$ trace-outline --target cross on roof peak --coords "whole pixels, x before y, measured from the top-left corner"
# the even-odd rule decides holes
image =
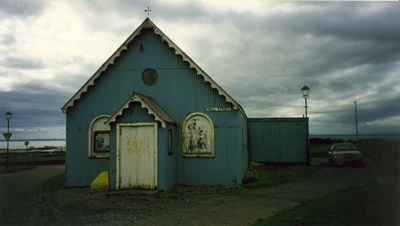
[[[146,12],[147,12],[147,18],[149,18],[149,13],[150,15],[151,10],[148,6],[147,9],[143,10]]]

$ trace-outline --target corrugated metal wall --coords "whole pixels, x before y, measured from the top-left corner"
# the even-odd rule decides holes
[[[109,170],[109,159],[93,159],[88,157],[88,132],[87,128],[81,127],[76,128],[72,129],[67,128],[67,139],[66,144],[67,150],[66,154],[67,176],[67,185],[80,186],[88,186],[93,179],[101,172]]]
[[[242,158],[241,173],[243,174],[247,171],[249,163],[249,153],[248,146],[249,148],[248,133],[248,125],[247,118],[241,117],[242,123],[244,125],[242,129],[242,155],[241,160]]]
[[[258,162],[293,163],[307,163],[308,159],[307,151],[308,147],[308,118],[249,118],[248,121],[250,160]]]
[[[240,120],[233,115],[217,113],[215,114],[208,114],[213,120],[215,126],[214,130],[215,138],[215,157],[211,158],[193,158],[189,157],[181,159],[181,183],[189,185],[217,185],[240,184],[243,176],[242,162],[243,158],[242,145],[242,127]],[[223,124],[222,121],[224,121],[228,124]]]
[[[158,190],[166,190],[170,188],[176,184],[178,180],[177,169],[178,171],[178,161],[179,153],[177,152],[178,144],[177,140],[178,136],[176,127],[170,124],[167,128],[163,128],[159,127],[158,135],[158,176],[159,174],[158,181]],[[172,129],[173,133],[173,153],[169,155],[168,152],[168,129]]]
[[[236,109],[229,112],[206,112],[207,107],[231,107],[229,103],[213,89],[209,83],[204,82],[202,77],[197,75],[195,70],[189,68],[187,63],[162,41],[160,37],[149,31],[139,36],[122,55],[95,83],[83,97],[75,103],[74,107],[68,109],[67,118],[67,163],[69,180],[68,185],[89,185],[93,175],[104,170],[115,172],[115,159],[111,155],[111,168],[108,160],[102,160],[94,159],[93,162],[87,158],[87,128],[93,118],[101,114],[111,115],[126,102],[134,91],[152,97],[177,123],[178,144],[176,148],[179,160],[177,171],[173,166],[175,157],[167,156],[162,157],[159,161],[162,179],[168,188],[173,181],[185,184],[213,185],[218,184],[231,184],[240,183],[244,168],[243,162],[247,155],[242,152],[243,130],[245,123],[244,116]],[[202,112],[210,116],[215,126],[215,142],[216,154],[215,158],[205,158],[189,159],[181,157],[182,149],[182,140],[181,123],[188,114],[193,112]],[[159,76],[157,82],[153,86],[145,85],[142,81],[142,72],[149,67],[157,70]],[[111,134],[111,145],[115,145],[115,136]],[[164,141],[159,140],[160,147],[166,146]],[[83,149],[86,155],[80,155]],[[158,138],[163,139],[163,133]],[[93,173],[81,174],[88,171]]]

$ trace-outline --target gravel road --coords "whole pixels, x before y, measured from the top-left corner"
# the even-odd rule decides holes
[[[377,165],[373,171],[370,167],[344,167],[340,168],[328,167],[321,167],[319,171],[309,176],[298,179],[294,181],[270,188],[247,189],[240,187],[187,187],[181,186],[167,192],[143,191],[130,190],[94,193],[87,188],[71,188],[48,192],[40,192],[41,186],[48,178],[61,173],[65,170],[63,166],[48,166],[26,171],[0,175],[1,195],[1,225],[203,225],[251,225],[261,218],[265,218],[295,206],[310,199],[315,198],[355,185],[361,186],[366,183],[386,184],[390,181],[383,181]]]
[[[302,178],[295,181],[271,188],[255,189],[245,189],[240,187],[226,188],[207,188],[179,187],[169,192],[152,192],[148,193],[140,191],[115,191],[107,193],[92,193],[87,189],[67,189],[49,193],[50,206],[53,211],[52,225],[188,225],[250,225],[254,223],[260,218],[264,218],[286,209],[291,208],[308,199],[322,196],[361,182],[363,180],[364,168],[341,168],[323,167],[320,171],[308,177]]]
[[[0,215],[1,225],[34,225],[47,222],[50,210],[47,206],[46,198],[47,194],[41,193],[42,189],[43,183],[53,176],[61,174],[65,171],[65,167],[62,165],[52,165],[50,166],[41,166],[33,169],[4,174],[0,174]]]

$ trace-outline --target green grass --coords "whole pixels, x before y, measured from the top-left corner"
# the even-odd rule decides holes
[[[267,165],[263,166],[251,166],[248,170],[255,171],[257,175],[257,179],[255,182],[248,184],[244,184],[243,187],[248,188],[252,188],[271,187],[276,186],[280,184],[292,181],[297,179],[303,177],[307,176],[318,170],[318,167],[297,165]]]
[[[329,161],[327,157],[312,157],[310,161],[310,165],[313,166],[319,166],[319,167],[323,166],[327,166],[329,165]]]
[[[27,170],[31,169],[35,169],[36,167],[37,166],[29,165],[23,165],[21,166],[11,166],[9,167],[10,168],[0,167],[0,174],[15,172]]]
[[[328,157],[328,152],[331,146],[331,144],[311,144],[310,147],[310,156],[313,157]]]
[[[284,211],[266,219],[259,219],[255,225],[259,226],[266,225],[282,226],[323,225],[331,226],[354,225],[395,225],[397,215],[386,212],[378,198],[382,188],[375,186],[354,186],[319,198],[313,199],[291,209]]]
[[[22,163],[30,164],[34,164],[39,162],[41,163],[52,162],[56,161],[61,162],[65,160],[65,153],[63,152],[56,152],[49,154],[51,153],[45,152],[30,152],[26,153],[10,153],[9,160],[10,164],[24,164]],[[5,163],[5,157],[2,153],[0,156],[0,161],[3,166]]]
[[[398,181],[400,164],[400,155],[398,151],[400,147],[400,141],[365,141],[360,143],[360,149],[363,153],[367,161],[366,167],[360,177],[362,183],[322,197],[305,201],[294,208],[284,211],[266,219],[260,219],[255,225],[293,226],[314,225],[340,226],[345,225],[365,225],[369,226],[382,225],[400,225],[400,219],[398,216],[400,205],[399,189],[400,185]],[[313,149],[314,153],[322,153],[326,149],[328,145],[314,145]],[[323,158],[313,158],[311,166],[325,164]]]
[[[257,166],[250,166],[248,171],[256,172],[257,176],[257,180],[254,182],[248,184],[244,184],[243,187],[248,188],[252,188],[271,187],[276,186],[280,184],[289,182],[309,175],[319,170],[321,166],[325,166],[328,165],[327,155],[330,145],[311,145],[310,149],[311,157],[311,166],[290,164],[269,164]]]

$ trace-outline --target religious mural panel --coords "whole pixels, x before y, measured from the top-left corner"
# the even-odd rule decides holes
[[[200,113],[192,113],[184,120],[183,127],[183,137],[184,143],[183,152],[183,156],[188,157],[214,157],[214,129],[213,124],[210,118],[206,114]]]

